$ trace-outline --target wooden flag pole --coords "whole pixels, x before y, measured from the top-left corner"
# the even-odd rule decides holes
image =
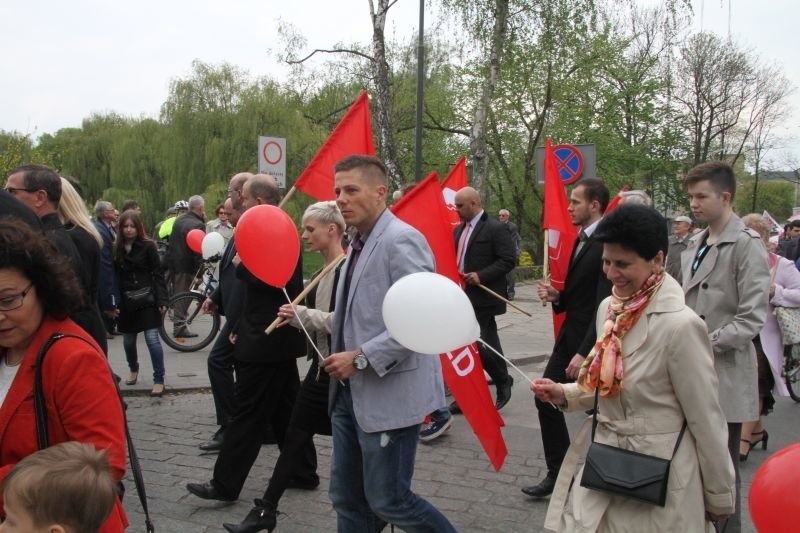
[[[481,284],[477,284],[477,286],[493,296],[498,299],[504,302],[508,305],[528,316],[532,318],[532,315],[523,309],[519,307],[501,295]]]
[[[549,276],[549,232],[546,228],[544,231],[544,237],[543,270],[543,282],[547,283]],[[546,301],[542,301],[542,306],[546,307],[547,303]]]
[[[297,189],[293,186],[292,186],[287,193],[283,198],[279,204],[278,207],[282,209],[283,209],[283,207],[287,202],[293,195],[296,190]]]
[[[292,306],[295,306],[301,302],[317,285],[324,276],[331,270],[337,266],[346,255],[342,254],[325,267],[316,278],[309,282],[300,294],[291,302]],[[278,325],[282,323],[285,319],[278,317],[268,326],[264,333],[268,335],[277,328]]]

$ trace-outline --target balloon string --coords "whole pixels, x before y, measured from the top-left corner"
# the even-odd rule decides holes
[[[320,364],[326,358],[321,353],[317,346],[312,339],[297,311],[296,307],[291,298],[288,294],[284,286],[283,292],[293,310],[294,314],[301,326],[309,342],[319,356]]]
[[[500,353],[480,338],[476,340],[494,353],[500,357],[504,360],[512,367],[527,381],[532,384],[533,382],[525,373],[512,362],[502,354]]]

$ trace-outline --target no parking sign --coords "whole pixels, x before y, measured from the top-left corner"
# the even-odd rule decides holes
[[[559,144],[553,148],[557,168],[562,182],[565,186],[573,183],[582,178],[596,178],[596,153],[594,144]],[[544,147],[536,148],[535,160],[537,180],[540,185],[544,183],[543,175]]]
[[[259,150],[258,159],[258,166],[259,172],[269,174],[275,177],[280,187],[285,189],[286,185],[286,138],[280,138],[260,136],[258,139],[258,146]]]

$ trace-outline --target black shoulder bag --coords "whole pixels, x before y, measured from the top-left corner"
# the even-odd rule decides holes
[[[580,485],[586,488],[606,492],[663,507],[665,505],[671,459],[664,459],[595,442],[595,432],[597,425],[598,395],[599,386],[595,393],[595,398],[592,428],[592,441],[588,450]],[[685,419],[673,451],[673,458],[683,437],[687,424]]]
[[[35,372],[34,393],[34,403],[36,422],[38,449],[43,449],[49,446],[46,405],[44,396],[42,383],[43,361],[48,351],[55,342],[67,336],[89,342],[78,335],[55,333],[44,343],[37,356]],[[138,457],[129,430],[126,414],[126,406],[122,398],[115,376],[111,373],[111,378],[115,386],[121,404],[127,444],[129,460],[134,481],[145,518],[146,529],[148,533],[154,533],[155,530],[149,515],[145,485]]]

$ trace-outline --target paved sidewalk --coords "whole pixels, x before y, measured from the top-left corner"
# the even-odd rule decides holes
[[[142,367],[140,383],[134,387],[127,387],[130,425],[140,456],[148,489],[150,507],[158,533],[222,531],[221,522],[241,520],[250,508],[252,499],[260,496],[269,478],[278,453],[276,446],[264,446],[238,502],[230,504],[206,502],[187,493],[184,487],[185,482],[210,480],[216,455],[202,455],[197,446],[209,438],[215,429],[212,398],[207,389],[208,381],[205,365],[206,351],[194,354],[181,354],[166,350],[167,384],[169,393],[159,400],[143,395],[151,388],[149,358],[142,342],[139,353]],[[547,502],[529,500],[520,491],[521,487],[536,483],[546,473],[536,412],[527,381],[514,372],[515,383],[512,401],[501,411],[506,424],[503,432],[510,452],[502,471],[494,472],[463,417],[455,417],[454,426],[446,435],[429,445],[419,445],[413,488],[440,508],[461,532],[541,532]],[[512,310],[499,319],[501,340],[506,353],[530,379],[541,375],[552,344],[549,308],[543,308],[533,296],[533,285],[518,285],[517,302],[534,314],[532,319]],[[288,490],[281,502],[278,532],[335,532],[335,517],[327,495],[331,447],[330,437],[316,437],[321,485],[317,491]],[[766,420],[770,436],[770,451],[754,450],[742,469],[744,495],[757,468],[769,454],[800,438],[799,405],[780,397],[773,414]],[[144,531],[143,519],[132,481],[128,480],[125,507],[129,514],[132,532]],[[123,376],[127,373],[120,339],[111,341],[111,359],[115,370]],[[569,414],[568,423],[574,435],[585,414]],[[746,532],[753,531],[746,512]]]

